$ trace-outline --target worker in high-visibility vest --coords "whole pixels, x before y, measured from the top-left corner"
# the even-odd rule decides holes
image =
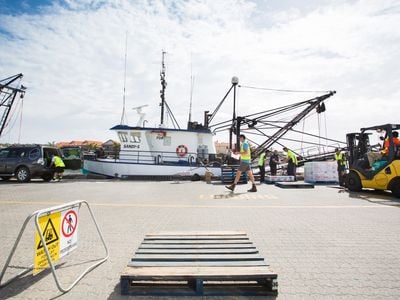
[[[337,164],[338,178],[340,186],[344,186],[344,176],[346,168],[346,158],[344,153],[338,148],[335,149],[334,159],[336,160]]]
[[[53,180],[56,180],[60,182],[62,179],[65,166],[64,162],[63,161],[60,156],[54,155],[53,154],[51,162],[50,167],[55,166],[55,171],[53,176]]]
[[[388,155],[389,151],[389,147],[390,143],[388,138],[387,137],[384,141],[382,150],[378,152],[371,151],[367,153],[367,157],[370,169],[371,168],[372,168],[374,163],[378,160],[380,160]],[[398,132],[393,130],[392,134],[393,138],[392,139],[394,146],[398,148],[400,147],[400,141],[398,137]]]
[[[287,153],[287,163],[288,161],[287,170],[287,175],[290,176],[294,176],[294,180],[296,181],[296,169],[298,162],[296,154],[291,150],[290,151],[287,147],[283,147],[283,151]]]
[[[228,190],[234,191],[236,184],[239,182],[241,174],[244,172],[246,172],[252,184],[252,188],[247,192],[257,192],[257,189],[255,183],[254,176],[252,172],[251,165],[251,152],[250,145],[243,134],[241,134],[240,137],[240,164],[235,177],[233,184],[229,185],[230,186],[225,186]]]
[[[258,164],[260,177],[260,183],[263,183],[265,180],[265,164],[267,156],[267,155],[270,151],[267,149],[261,153],[258,160]]]
[[[383,156],[388,155],[389,151],[389,140],[387,137],[384,142],[383,149],[381,152],[381,153]],[[393,131],[392,133],[393,137],[393,143],[395,147],[399,147],[400,145],[400,141],[398,137],[398,133],[397,131]]]

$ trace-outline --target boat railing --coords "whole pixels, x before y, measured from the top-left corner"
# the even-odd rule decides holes
[[[120,161],[124,161],[134,163],[162,165],[182,165],[193,166],[197,165],[197,153],[193,152],[189,152],[182,156],[178,156],[177,152],[157,151],[146,151],[125,149],[120,152]]]

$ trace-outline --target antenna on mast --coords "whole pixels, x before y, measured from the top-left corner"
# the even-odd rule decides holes
[[[192,123],[191,122],[192,105],[193,92],[194,82],[194,76],[192,74],[193,73],[192,70],[192,61],[191,63],[191,78],[190,85],[191,83],[190,88],[190,100],[189,113],[189,117],[188,124]]]
[[[193,91],[193,89],[195,78],[191,76],[191,83],[190,96],[190,100],[189,115],[189,124],[191,121],[192,105]]]
[[[167,84],[166,80],[165,79],[165,67],[164,60],[166,52],[167,51],[162,50],[162,67],[160,73],[160,77],[162,89],[160,90],[161,104],[160,102],[161,110],[161,116],[160,125],[162,126],[164,123],[164,115],[165,97],[165,91]]]
[[[124,72],[124,77],[123,94],[123,106],[121,118],[120,123],[123,126],[126,120],[125,104],[126,102],[125,98],[126,86],[126,79],[127,61],[127,44],[128,32],[126,32],[125,50],[125,55]]]

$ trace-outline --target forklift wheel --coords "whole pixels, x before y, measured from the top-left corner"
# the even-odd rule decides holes
[[[392,193],[395,197],[400,198],[400,178],[395,178],[390,184],[391,189]]]
[[[352,171],[350,171],[350,172],[346,177],[346,187],[351,191],[361,191],[362,187],[360,178],[356,172]]]

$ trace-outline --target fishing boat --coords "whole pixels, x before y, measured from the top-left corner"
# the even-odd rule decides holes
[[[225,165],[221,165],[216,156],[216,150],[213,140],[214,134],[220,132],[229,132],[229,150],[223,161],[234,167],[238,162],[230,151],[239,152],[239,138],[240,134],[245,133],[247,138],[252,144],[252,157],[255,162],[258,156],[267,149],[277,144],[283,147],[282,142],[301,143],[301,148],[295,152],[300,159],[299,164],[309,161],[331,159],[335,148],[346,143],[341,141],[305,132],[304,123],[306,116],[315,111],[317,116],[326,111],[325,101],[336,93],[335,91],[305,91],[274,89],[240,85],[237,77],[232,78],[230,88],[212,113],[204,111],[204,125],[191,121],[190,112],[188,125],[186,129],[180,129],[173,114],[165,100],[165,90],[166,86],[164,58],[166,52],[162,52],[162,66],[160,74],[162,88],[160,92],[161,102],[161,118],[159,127],[146,127],[145,115],[142,111],[147,105],[135,107],[138,114],[138,121],[136,126],[129,126],[121,122],[110,129],[115,132],[121,147],[118,155],[114,158],[97,158],[90,157],[84,159],[84,171],[118,178],[149,177],[147,178],[181,176],[199,179],[208,172],[212,173],[215,177],[220,177]],[[247,115],[238,115],[236,108],[236,87],[283,92],[293,92],[302,93],[307,92],[318,93],[323,92],[324,94],[309,99],[275,108]],[[233,92],[232,118],[212,124],[214,117],[232,90]],[[174,129],[164,125],[164,114],[165,110],[173,121]],[[296,138],[282,138],[289,132],[302,135]],[[294,127],[302,120],[303,130],[298,130]],[[316,153],[310,148],[303,148],[303,144],[307,144],[317,149]],[[304,140],[304,135],[314,140],[308,141]],[[320,128],[318,116],[318,133]],[[325,145],[320,144],[325,140]]]
[[[189,121],[186,129],[180,129],[165,99],[165,92],[166,86],[164,58],[166,53],[162,51],[162,66],[160,74],[162,88],[160,92],[161,102],[161,118],[159,127],[146,127],[145,114],[143,110],[147,105],[138,106],[134,108],[138,114],[138,120],[136,126],[131,126],[121,123],[111,128],[116,135],[121,146],[118,155],[113,158],[85,157],[83,165],[84,172],[125,179],[134,178],[156,178],[160,177],[171,178],[176,176],[200,179],[207,171],[218,177],[221,173],[220,165],[215,161],[216,151],[211,130],[199,123]],[[168,112],[177,126],[170,128],[164,125],[164,112]]]

